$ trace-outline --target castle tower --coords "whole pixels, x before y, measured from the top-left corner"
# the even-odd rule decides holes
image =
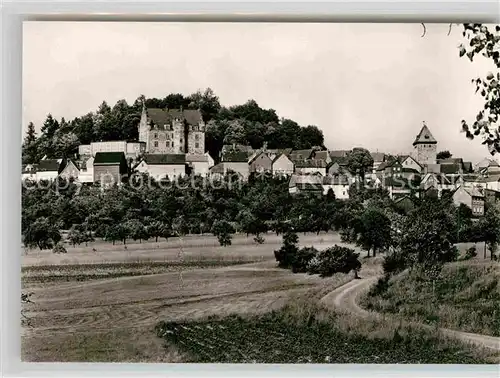
[[[413,143],[414,151],[414,156],[418,163],[422,165],[429,164],[436,164],[437,148],[437,142],[424,122],[423,121],[423,126]]]
[[[197,155],[203,155],[205,152],[205,125],[202,118],[200,110],[191,110],[190,113],[189,118],[193,120],[192,124],[188,125],[187,142],[187,153]]]
[[[149,151],[149,144],[148,131],[149,131],[148,120],[147,112],[144,100],[142,103],[142,110],[141,117],[138,128],[139,142],[145,142],[146,144],[146,151]]]

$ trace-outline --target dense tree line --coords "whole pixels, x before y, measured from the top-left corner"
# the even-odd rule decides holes
[[[315,126],[302,127],[292,120],[280,118],[273,109],[263,109],[252,99],[243,104],[227,107],[221,106],[218,98],[209,87],[204,91],[199,91],[188,96],[180,94],[170,94],[163,98],[146,98],[142,95],[137,98],[132,105],[122,98],[112,108],[105,100],[100,104],[97,110],[68,121],[63,118],[59,121],[49,114],[41,127],[39,136],[37,137],[35,125],[30,122],[23,144],[23,163],[36,163],[44,156],[56,158],[74,156],[79,144],[88,144],[94,141],[104,141],[119,140],[134,141],[138,140],[138,129],[143,101],[148,108],[191,109],[199,109],[206,124],[206,150],[217,160],[223,144],[241,144],[250,145],[254,148],[261,148],[266,141],[269,148],[286,148],[303,149],[325,145],[322,131]]]

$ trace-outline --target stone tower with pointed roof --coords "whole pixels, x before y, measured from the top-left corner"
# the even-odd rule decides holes
[[[420,165],[436,164],[437,158],[437,142],[424,122],[422,127],[419,133],[416,137],[413,143],[414,151],[414,157]]]

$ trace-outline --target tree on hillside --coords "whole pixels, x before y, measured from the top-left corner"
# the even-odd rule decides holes
[[[31,163],[36,163],[39,157],[37,140],[35,128],[34,124],[31,121],[28,125],[28,127],[25,138],[23,142],[22,149],[22,159],[24,164]]]
[[[499,122],[500,114],[500,72],[497,70],[500,69],[500,26],[488,27],[481,24],[463,24],[463,36],[467,39],[468,45],[462,44],[459,47],[459,57],[467,56],[471,62],[479,55],[491,62],[496,69],[496,72],[488,72],[485,77],[481,78],[472,79],[472,83],[476,86],[476,93],[479,92],[484,101],[484,107],[477,115],[475,120],[471,122],[462,119],[462,130],[466,135],[471,140],[478,136],[483,138],[482,144],[486,145],[492,155],[500,151],[500,126]]]
[[[444,150],[437,153],[436,158],[439,159],[448,159],[452,157],[452,155],[448,150]]]
[[[361,182],[364,182],[364,180],[366,173],[370,172],[373,166],[374,161],[369,151],[363,148],[355,148],[347,155],[347,168],[350,173],[361,179]]]
[[[322,277],[328,277],[338,273],[342,273],[347,274],[353,270],[355,273],[355,278],[358,278],[358,273],[361,268],[361,263],[359,260],[359,253],[357,253],[352,249],[336,245],[334,246],[319,252],[317,256],[313,259],[316,260],[309,265],[312,267],[309,273],[318,274]]]
[[[234,120],[230,122],[228,127],[226,130],[223,140],[224,144],[246,144],[245,135],[245,130],[240,120]]]
[[[54,136],[56,132],[59,128],[59,124],[57,120],[56,121],[50,113],[49,113],[46,118],[42,126],[41,131],[43,135],[47,140],[51,140]]]
[[[486,249],[490,249],[491,259],[492,259],[497,250],[498,246],[500,243],[500,213],[496,207],[489,207],[486,211],[483,217],[479,220],[476,231],[481,241],[485,242],[484,253],[484,258],[486,258]]]
[[[60,157],[67,158],[65,157],[70,157],[78,151],[78,147],[80,143],[76,134],[72,132],[65,133],[58,131],[53,139],[52,144],[54,151],[54,155]]]
[[[204,122],[208,122],[214,118],[217,114],[221,108],[218,96],[216,96],[214,92],[211,88],[207,88],[204,92],[198,91],[190,96],[189,97],[190,102],[188,106],[193,109],[200,109]]]
[[[391,222],[384,212],[376,208],[367,208],[361,215],[359,222],[356,222],[355,226],[356,240],[356,244],[360,246],[368,252],[368,256],[370,256],[370,251],[373,250],[373,257],[376,257],[377,251],[387,249],[391,244]]]
[[[426,199],[416,208],[409,213],[404,222],[401,234],[400,245],[401,252],[405,255],[410,266],[421,265],[437,265],[448,262],[455,261],[458,256],[458,250],[453,244],[455,237],[453,234],[455,227],[453,215],[449,210],[449,204],[433,199]]]

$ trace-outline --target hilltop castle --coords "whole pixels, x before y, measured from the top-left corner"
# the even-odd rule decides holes
[[[146,143],[145,152],[149,154],[180,154],[203,155],[205,152],[205,125],[200,110],[171,109],[147,108],[143,105],[141,119],[138,127],[139,133],[139,142]]]

